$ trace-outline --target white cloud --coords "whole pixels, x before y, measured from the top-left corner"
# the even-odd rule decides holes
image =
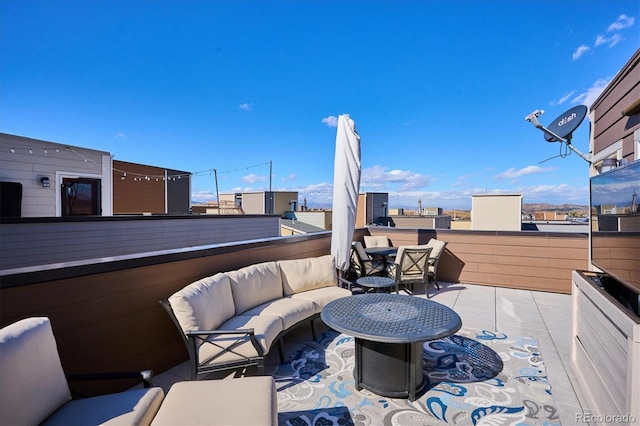
[[[513,179],[528,175],[547,172],[556,170],[556,168],[551,167],[545,168],[531,165],[524,168],[520,169],[511,168],[494,176],[498,179]]]
[[[200,190],[192,192],[191,196],[191,200],[197,202],[201,202],[199,203],[210,201],[215,201],[217,197],[215,192],[210,190]]]
[[[243,110],[244,111],[251,111],[253,108],[253,104],[251,103],[243,103],[239,105],[239,109]]]
[[[128,137],[126,134],[119,132],[114,135],[115,139],[117,139],[121,141],[127,141]]]
[[[294,181],[298,179],[298,176],[295,174],[289,174],[291,175],[282,178],[281,180],[283,183],[286,182]]]
[[[610,81],[610,79],[599,79],[593,83],[591,87],[584,92],[575,97],[572,101],[572,103],[577,104],[583,104],[587,106],[592,105],[605,88],[606,88]]]
[[[427,187],[433,182],[433,178],[429,176],[418,173],[408,170],[402,170],[396,169],[388,171],[386,167],[376,165],[376,166],[362,170],[361,181],[361,188],[365,188],[368,190],[385,191],[389,192],[400,191],[409,191]]]
[[[580,45],[572,55],[572,60],[574,61],[580,58],[585,53],[590,49],[589,47],[585,45]]]
[[[609,33],[623,30],[629,28],[634,25],[635,18],[623,14],[619,16],[617,20],[608,26],[607,31]],[[609,36],[597,35],[593,47],[599,47],[607,44],[609,48],[613,47],[619,43],[622,39],[622,37],[618,32]],[[576,49],[576,50],[572,55],[572,60],[574,61],[578,59],[586,53],[590,49],[589,46],[583,44]]]
[[[598,35],[594,44],[594,47],[598,47],[602,45],[608,44],[610,48],[611,47],[612,47],[619,43],[622,39],[621,35],[616,33],[617,34],[613,34],[611,37],[607,37],[600,35]]]
[[[242,177],[241,180],[246,183],[253,184],[259,182],[264,182],[267,180],[267,176],[257,175],[252,173],[252,174],[247,175]]]
[[[338,117],[331,115],[327,117],[322,119],[322,123],[326,124],[329,127],[337,127],[338,121]]]
[[[634,17],[629,17],[622,13],[614,23],[610,24],[607,30],[609,32],[618,31],[629,28],[634,25],[635,19]]]
[[[575,90],[574,90],[566,94],[556,101],[553,101],[549,104],[554,105],[560,105],[564,103],[575,94]]]

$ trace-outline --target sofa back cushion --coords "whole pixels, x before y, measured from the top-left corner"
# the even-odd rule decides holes
[[[34,317],[21,320],[5,327],[0,330],[0,382],[2,389],[0,393],[0,425],[39,424],[62,405],[71,400],[70,392],[60,360],[55,339],[49,319],[45,317]]]
[[[266,262],[248,266],[237,270],[227,272],[230,282],[235,305],[235,313],[238,315],[261,304],[283,297],[283,292],[280,271],[275,262]]]
[[[229,279],[225,273],[219,273],[194,282],[171,296],[169,301],[176,317],[183,331],[204,330],[213,330],[236,313]]]
[[[280,261],[278,262],[282,275],[282,283],[285,295],[287,296],[309,290],[325,287],[337,285],[337,275],[333,255],[326,255],[320,257]]]

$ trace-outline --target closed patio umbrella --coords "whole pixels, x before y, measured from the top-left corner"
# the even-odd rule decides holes
[[[343,272],[348,270],[350,262],[350,251],[355,227],[356,213],[360,183],[361,163],[360,138],[356,131],[355,124],[349,115],[343,114],[338,117],[334,166],[331,254],[335,257],[337,269]]]

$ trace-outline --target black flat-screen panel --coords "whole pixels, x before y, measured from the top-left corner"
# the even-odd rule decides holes
[[[0,217],[21,217],[22,193],[22,184],[14,182],[0,182]]]
[[[591,259],[593,264],[637,293],[640,293],[640,208],[638,207],[640,190],[640,160],[625,166],[619,167],[591,178]]]

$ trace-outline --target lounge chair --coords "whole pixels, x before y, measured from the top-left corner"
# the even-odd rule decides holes
[[[2,389],[0,393],[0,425],[48,424],[99,424],[107,422],[136,425],[143,424],[150,424],[158,410],[164,397],[163,389],[151,386],[148,380],[145,388],[81,399],[72,400],[71,392],[59,356],[55,339],[49,319],[45,317],[34,317],[21,320],[5,327],[0,330],[0,382]]]

